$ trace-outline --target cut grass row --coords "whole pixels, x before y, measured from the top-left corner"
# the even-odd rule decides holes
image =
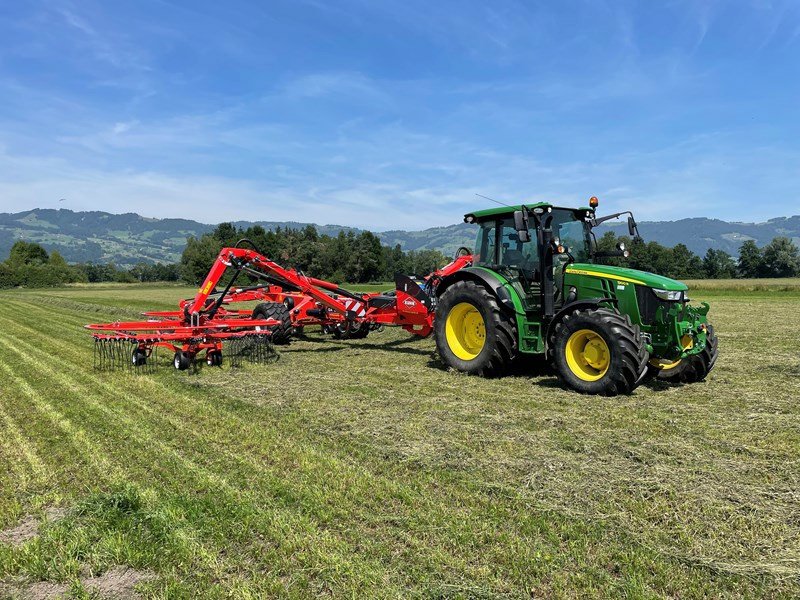
[[[562,390],[546,371],[489,381],[458,376],[439,369],[430,340],[414,340],[395,330],[360,342],[334,342],[314,335],[287,348],[277,366],[205,371],[193,377],[166,371],[153,377],[113,376],[91,372],[90,346],[80,324],[117,316],[128,305],[124,295],[88,290],[61,300],[30,293],[5,295],[7,309],[0,317],[0,375],[5,383],[0,396],[0,460],[10,468],[0,474],[0,528],[48,504],[75,507],[69,516],[20,549],[0,547],[0,579],[17,576],[75,581],[82,568],[98,573],[114,563],[153,569],[160,577],[146,591],[157,596],[353,595],[358,596],[644,596],[791,595],[798,591],[798,414],[792,399],[798,395],[797,324],[776,331],[764,325],[798,306],[794,297],[747,307],[731,299],[714,306],[724,351],[711,382],[689,388],[642,388],[633,398],[591,399]],[[142,291],[166,305],[184,294],[173,289]],[[770,354],[753,352],[748,340],[757,335]]]

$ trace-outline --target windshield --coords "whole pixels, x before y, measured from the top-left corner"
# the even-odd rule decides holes
[[[582,219],[578,218],[572,210],[555,208],[553,211],[553,221],[552,223],[553,235],[558,238],[563,246],[565,246],[576,262],[588,262],[590,257],[590,241],[591,237],[590,229],[590,225]]]

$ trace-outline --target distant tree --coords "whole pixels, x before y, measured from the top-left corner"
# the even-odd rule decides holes
[[[737,269],[738,276],[742,278],[754,278],[763,277],[764,265],[762,253],[753,240],[746,240],[740,248]]]
[[[220,242],[220,248],[228,246],[234,246],[240,237],[241,231],[238,231],[236,227],[230,222],[219,223],[211,235]]]
[[[703,277],[703,267],[702,260],[697,255],[690,251],[686,245],[680,243],[672,248],[671,252],[667,251],[667,254],[671,254],[671,259],[669,267],[664,273],[676,279],[691,279]]]
[[[406,257],[399,243],[393,247],[383,246],[384,262],[384,271],[382,279],[389,281],[393,280],[396,273],[407,273],[409,270],[406,263]]]
[[[10,251],[8,260],[9,264],[22,265],[43,264],[48,262],[49,258],[47,251],[40,245],[34,242],[28,242],[21,240],[14,243]]]
[[[204,279],[222,247],[221,241],[212,234],[205,234],[198,238],[191,236],[187,239],[187,244],[182,254],[180,262],[180,270],[182,279],[188,283],[193,285],[201,283]]]
[[[596,249],[598,253],[609,252],[614,252],[618,250],[618,244],[624,243],[626,248],[631,251],[633,246],[630,238],[622,236],[615,235],[613,231],[608,231],[597,240],[597,245]],[[597,257],[598,262],[613,266],[630,266],[629,259],[622,257]]]
[[[763,274],[767,277],[791,277],[797,275],[800,270],[800,255],[797,247],[788,237],[775,237],[763,250]]]
[[[0,263],[0,288],[7,288],[19,286],[19,282],[16,270],[11,267],[8,263]]]
[[[713,279],[721,279],[734,277],[736,270],[736,264],[731,256],[725,251],[709,248],[703,260],[703,270],[706,277]]]
[[[444,254],[437,250],[427,250],[412,251],[408,252],[408,260],[409,274],[424,276],[432,271],[441,267],[450,262]]]

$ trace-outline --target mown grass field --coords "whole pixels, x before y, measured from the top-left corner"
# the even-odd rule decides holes
[[[796,597],[800,590],[800,281],[763,286],[697,284],[693,299],[710,301],[721,348],[717,367],[705,383],[690,386],[646,385],[627,398],[596,398],[565,391],[542,365],[533,364],[509,377],[487,381],[442,370],[431,340],[418,340],[397,329],[360,340],[334,341],[313,332],[284,350],[274,365],[201,370],[196,376],[167,370],[147,377],[93,372],[90,339],[82,324],[131,317],[146,308],[169,308],[193,291],[176,287],[100,286],[0,293],[0,531],[8,531],[27,519],[42,519],[38,534],[23,543],[0,543],[0,595],[16,593],[37,581],[63,582],[71,596],[85,597],[87,580],[121,564],[153,576],[138,588],[143,597],[385,597],[482,598],[505,597]]]

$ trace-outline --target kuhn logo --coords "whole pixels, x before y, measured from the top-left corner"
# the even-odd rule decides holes
[[[404,299],[403,302],[405,306],[410,307],[415,307],[417,303],[413,298],[407,297],[409,298]]]

